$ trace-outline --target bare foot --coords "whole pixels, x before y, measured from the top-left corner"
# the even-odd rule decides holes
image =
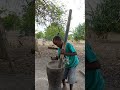
[[[67,85],[63,86],[62,90],[67,90],[67,86],[65,86]]]

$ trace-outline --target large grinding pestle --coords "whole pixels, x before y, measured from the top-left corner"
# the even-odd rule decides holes
[[[47,65],[47,73],[49,86],[48,90],[62,90],[61,87],[61,83],[64,71],[64,67],[58,68],[58,61],[50,61]]]

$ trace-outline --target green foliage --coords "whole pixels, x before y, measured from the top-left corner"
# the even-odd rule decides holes
[[[40,31],[41,32],[36,33],[35,36],[37,39],[43,38],[44,37],[44,33]]]
[[[71,35],[68,35],[68,40],[72,40],[73,38],[73,34],[69,34]]]
[[[26,36],[29,35],[34,35],[35,31],[35,27],[34,29],[35,25],[35,17],[34,19],[35,13],[35,6],[33,1],[29,3],[28,4],[26,7],[25,5],[23,9],[25,13],[24,14],[22,17],[21,26],[21,31],[20,32],[25,34]]]
[[[34,35],[35,31],[34,32],[35,28],[34,29],[35,25],[35,17],[34,19],[35,15],[35,8],[34,1],[33,0],[30,2],[29,2],[26,0],[27,4],[28,5],[24,5],[23,8],[23,14],[21,18],[21,16],[17,16],[15,12],[7,10],[3,10],[3,9],[0,10],[0,14],[7,15],[2,18],[3,22],[3,24],[6,30],[19,30],[20,32],[20,34],[29,35]],[[8,15],[6,13],[7,11]]]
[[[91,23],[93,27],[95,32],[96,32],[96,34],[100,36],[101,34],[101,36],[105,34],[105,33],[114,32],[119,32],[120,34],[120,28],[119,30],[120,26],[120,17],[119,19],[120,15],[120,4],[119,0],[102,0],[101,3],[97,4],[97,6],[95,10],[94,11],[92,7],[91,10],[90,14],[89,12],[87,13],[91,16],[92,20],[91,18]]]
[[[6,30],[11,30],[11,29],[15,30],[19,28],[20,26],[20,19],[19,18],[16,14],[12,13],[14,14],[9,14],[5,17],[1,19],[3,19],[3,26],[4,26]]]
[[[61,6],[57,5],[58,4],[53,1],[47,0],[36,0],[35,3],[35,16],[36,22],[38,22],[39,24],[43,24],[47,25],[45,24],[49,22],[52,23],[54,22],[63,23],[63,21],[61,17],[63,13],[64,14],[65,13],[64,9],[65,10],[63,7],[65,6]]]
[[[48,40],[52,40],[54,36],[56,36],[59,32],[59,34],[63,40],[64,36],[64,27],[63,29],[62,25],[60,25],[57,23],[52,23],[52,24],[48,26],[45,30],[45,38]]]
[[[35,7],[34,0],[33,0],[30,2],[29,2],[26,0],[27,4],[28,5],[24,5],[23,8],[23,14],[21,18],[21,16],[17,16],[15,12],[7,10],[4,10],[1,9],[0,12],[0,14],[6,14],[6,12],[4,11],[7,11],[9,14],[1,19],[3,19],[3,24],[6,30],[19,30],[21,35],[22,34],[23,34],[27,36],[28,35],[34,35],[35,33]]]
[[[81,40],[85,40],[85,23],[81,24],[79,24],[77,28],[76,26],[73,36],[75,41]]]
[[[7,9],[0,8],[0,15],[4,13],[6,10]]]

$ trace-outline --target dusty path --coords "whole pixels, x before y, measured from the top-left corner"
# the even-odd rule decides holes
[[[42,54],[41,57],[38,57],[38,55],[36,55],[35,64],[35,90],[47,90],[48,88],[48,83],[46,71],[46,65],[50,60],[50,56],[54,56],[56,55],[56,51],[54,50],[49,50],[48,51],[47,46],[44,46],[40,45],[39,48],[42,52],[40,53]],[[84,44],[81,44],[79,48],[76,44],[76,48],[78,52],[80,60],[81,60],[79,66],[77,68],[77,82],[74,86],[74,89],[72,90],[85,90],[85,83],[84,76],[81,72],[80,74],[80,69],[84,74],[84,52],[83,54],[84,50]],[[68,87],[67,85],[68,89],[69,90],[69,86]]]

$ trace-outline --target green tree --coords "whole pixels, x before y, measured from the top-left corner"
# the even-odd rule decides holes
[[[72,40],[73,38],[73,34],[69,34],[71,35],[68,35],[68,40]]]
[[[78,41],[79,40],[85,40],[85,23],[81,24],[80,24],[75,28],[74,35],[73,33],[74,40]]]
[[[35,36],[37,39],[42,38],[44,37],[44,33],[40,31],[41,32],[36,33]]]
[[[36,0],[35,3],[35,18],[36,22],[38,22],[40,24],[45,24],[45,26],[48,22],[51,23],[55,22],[62,23],[63,23],[64,19],[63,21],[61,17],[65,12],[65,9],[63,7],[65,6],[61,5],[62,6],[56,5],[58,4],[53,1],[49,0]]]
[[[106,39],[107,39],[107,36],[109,32],[116,32],[120,33],[120,28],[119,30],[120,26],[120,17],[119,19],[120,15],[120,4],[119,0],[102,0],[101,2],[97,4],[97,6],[95,10],[90,6],[90,4],[88,4],[90,8],[91,7],[91,11],[90,11],[85,14],[89,14],[87,15],[91,16],[91,20],[90,21],[94,29],[93,29],[96,33],[97,35],[102,37]]]
[[[63,40],[64,36],[64,30],[63,26],[58,24],[59,23],[52,23],[52,24],[48,26],[45,30],[45,38],[48,40],[52,40],[54,36],[56,36],[59,32],[59,34]]]
[[[20,20],[19,16],[18,16],[14,13],[10,14],[9,14],[1,19],[3,19],[3,26],[4,26],[6,30],[16,30],[20,28]]]
[[[0,8],[0,15],[6,12],[6,9],[2,8]]]
[[[23,10],[24,14],[22,17],[21,26],[21,31],[20,32],[25,34],[26,36],[29,35],[34,35],[35,31],[35,27],[34,29],[35,25],[35,17],[34,19],[35,13],[35,8],[34,1],[30,2],[29,2],[27,6],[24,6]]]

